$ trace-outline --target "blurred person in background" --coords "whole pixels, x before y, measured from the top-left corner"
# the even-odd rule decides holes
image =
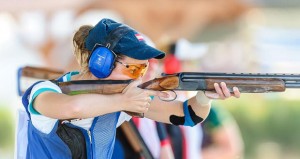
[[[164,53],[151,47],[144,42],[143,38],[138,32],[127,26],[109,19],[102,19],[96,26],[82,26],[75,34],[73,40],[76,58],[80,66],[80,72],[74,71],[67,73],[56,81],[95,80],[101,79],[110,80],[123,80],[134,79],[135,81],[130,84],[124,89],[122,93],[110,95],[96,94],[83,94],[71,96],[62,93],[61,89],[54,83],[50,81],[42,81],[31,86],[25,93],[22,99],[25,107],[28,112],[30,119],[28,126],[28,139],[27,158],[111,158],[114,145],[116,128],[123,122],[132,118],[123,111],[139,113],[144,113],[145,117],[156,121],[178,125],[194,126],[206,118],[210,109],[210,105],[211,99],[226,99],[232,96],[224,83],[219,84],[215,83],[216,92],[205,92],[200,91],[197,95],[184,102],[175,101],[171,102],[165,102],[155,97],[151,100],[151,96],[169,97],[166,93],[140,89],[136,87],[142,82],[140,78],[147,69],[148,60],[152,58],[164,58]],[[234,86],[234,97],[239,97],[241,92]],[[102,59],[107,60],[108,64],[99,63]]]
[[[175,127],[171,125],[166,125],[169,134],[171,138],[172,147],[176,158],[187,158],[195,159],[193,158],[213,159],[222,158],[226,159],[243,158],[243,143],[242,138],[240,134],[239,129],[234,119],[227,110],[219,106],[213,105],[209,114],[208,118],[203,123],[196,126],[192,128],[184,127]],[[191,57],[182,56],[187,52],[193,55],[192,59],[201,57],[204,53],[206,49],[205,45],[191,43],[185,39],[181,39],[176,42],[164,47],[164,50],[168,53],[164,61],[164,72],[169,74],[176,73],[182,71],[182,61],[191,59]],[[186,92],[177,92],[179,95],[179,100],[184,100],[191,95]]]
[[[199,153],[199,148],[201,145],[202,135],[202,131],[200,131],[199,126],[200,125],[198,125],[194,127],[188,127],[176,126],[168,124],[165,124],[167,131],[168,135],[169,135],[175,159],[187,159],[200,158],[201,156]],[[175,52],[177,47],[177,43],[173,43],[164,48],[164,49],[168,53],[165,58],[163,63],[163,67],[164,73],[171,74],[176,73],[182,71],[182,62],[175,54]],[[175,91],[178,96],[176,100],[181,101],[182,101],[186,100],[189,95],[188,92],[179,91]]]
[[[153,157],[159,159],[173,159],[174,155],[170,143],[166,128],[164,124],[146,118],[142,118],[132,117],[132,121],[136,127],[150,152]],[[139,153],[135,152],[129,142],[124,133],[120,127],[117,130],[117,135],[115,147],[112,159],[138,159],[142,157]],[[156,59],[150,59],[148,68],[147,73],[143,77],[143,82],[148,81],[157,77],[157,71],[161,69],[159,65],[159,61]],[[147,44],[155,48],[155,45],[147,36],[143,35],[144,38]]]
[[[173,159],[174,155],[172,150],[166,128],[164,124],[159,122],[152,121],[146,118],[135,118],[137,117],[133,118],[133,121],[136,125],[142,136],[149,148],[151,152],[154,152],[154,158],[167,159]],[[157,70],[160,70],[158,60],[154,59],[150,59],[149,62],[149,67],[143,79],[144,82],[148,81],[157,77]],[[150,43],[152,42],[146,38],[146,41],[149,41],[149,45],[154,47],[154,43]],[[153,134],[148,133],[152,130],[153,131],[154,130]],[[154,124],[154,129],[153,127]]]
[[[240,133],[239,128],[234,119],[228,111],[220,106],[213,104],[210,112],[205,122],[201,123],[203,134],[202,150],[201,154],[203,159],[219,159],[221,155],[223,159],[239,159],[243,158],[243,150],[244,146],[243,144],[243,140]]]

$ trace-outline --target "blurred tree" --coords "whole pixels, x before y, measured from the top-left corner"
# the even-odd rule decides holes
[[[10,148],[13,146],[14,142],[13,143],[14,135],[14,124],[15,122],[11,113],[11,110],[7,109],[7,107],[0,106],[0,149],[3,149]]]
[[[299,100],[287,100],[276,94],[269,95],[273,98],[266,98],[266,96],[260,95],[253,95],[242,98],[238,101],[231,100],[229,101],[221,101],[222,105],[227,108],[232,113],[238,124],[241,130],[241,133],[244,140],[245,146],[245,158],[254,158],[255,153],[259,150],[260,145],[269,145],[265,143],[272,143],[277,144],[281,151],[280,155],[285,155],[280,157],[284,157],[290,154],[296,154],[299,159],[300,155],[297,150],[300,146],[300,137],[299,139],[300,129],[299,125],[300,117],[300,113]]]

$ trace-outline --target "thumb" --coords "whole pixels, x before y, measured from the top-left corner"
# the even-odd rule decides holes
[[[128,89],[137,87],[138,85],[142,83],[142,78],[138,78],[137,80],[133,80],[122,92],[123,93],[127,91]]]
[[[142,78],[141,77],[133,81],[130,85],[132,85],[132,87],[136,87],[142,83]]]
[[[215,93],[217,92],[209,91],[205,91],[205,93],[204,93],[206,97],[210,98],[211,99],[216,99],[220,98],[219,94]]]

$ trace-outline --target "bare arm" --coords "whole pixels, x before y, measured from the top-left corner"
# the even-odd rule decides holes
[[[162,146],[160,152],[160,158],[163,159],[174,159],[175,158],[174,155],[172,148],[170,144],[164,146]]]
[[[205,95],[198,92],[197,96],[193,97],[192,98],[188,100],[188,105],[191,106],[196,115],[204,120],[208,115],[210,110],[211,104],[210,105],[211,102],[207,99],[224,99],[228,98],[232,96],[227,88],[225,83],[221,83],[220,85],[218,84],[213,85],[215,86],[216,93],[210,92],[206,92]],[[171,123],[170,120],[170,116],[173,115],[181,117],[185,116],[184,115],[183,106],[183,102],[178,101],[168,102],[162,101],[157,98],[155,98],[151,103],[149,111],[145,114],[146,117],[157,121],[167,123]],[[240,93],[236,87],[234,90],[234,96],[238,98],[240,95]]]
[[[202,149],[202,151],[203,159],[216,159],[220,158],[220,156],[225,159],[230,159],[237,158],[235,159],[243,158],[243,145],[242,138],[237,127],[236,123],[233,121],[225,123],[223,123],[225,124],[215,129],[212,133],[212,145],[210,145]]]
[[[166,102],[161,100],[157,98],[153,98],[155,99],[151,102],[151,105],[148,112],[146,114],[145,112],[145,117],[155,120],[159,122],[167,123],[172,124],[170,121],[170,117],[171,115],[180,116],[180,117],[184,116],[183,106],[183,102],[179,101]],[[192,108],[197,115],[198,116],[204,119],[206,118],[209,112],[210,108],[210,104],[204,105],[198,104],[196,100],[196,97],[194,97],[190,99],[189,98],[188,105],[191,105]]]
[[[48,117],[59,119],[85,118],[89,118],[94,117],[101,115],[119,111],[126,111],[139,113],[143,113],[149,110],[147,107],[149,96],[154,96],[162,93],[155,91],[142,90],[136,86],[142,82],[140,81],[135,81],[128,85],[122,93],[114,94],[110,95],[98,94],[80,94],[72,96],[60,93],[48,92],[44,92],[38,95],[33,102],[33,107],[40,113]]]
[[[84,94],[72,96],[67,95],[59,93],[49,92],[45,92],[36,97],[36,98],[32,106],[40,113],[48,117],[59,119],[85,118],[88,118],[97,116],[122,110],[121,104],[117,102],[122,98],[120,94],[111,95],[89,94]]]

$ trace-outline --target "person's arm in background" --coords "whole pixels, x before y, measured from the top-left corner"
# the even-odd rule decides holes
[[[202,125],[204,133],[204,137],[202,149],[202,155],[203,159],[219,159],[220,157],[223,159],[238,159],[243,158],[243,149],[244,147],[241,135],[238,126],[235,121],[225,109],[220,110],[216,110],[215,106],[212,106],[211,112],[206,120]]]
[[[157,122],[156,121],[156,126],[158,135],[160,140],[160,144],[161,148],[160,153],[160,159],[174,159],[174,155],[171,145],[169,137],[167,133],[167,131],[165,125],[165,124]]]
[[[172,148],[170,144],[170,143],[166,144],[161,145],[160,159],[174,159],[174,156]]]

